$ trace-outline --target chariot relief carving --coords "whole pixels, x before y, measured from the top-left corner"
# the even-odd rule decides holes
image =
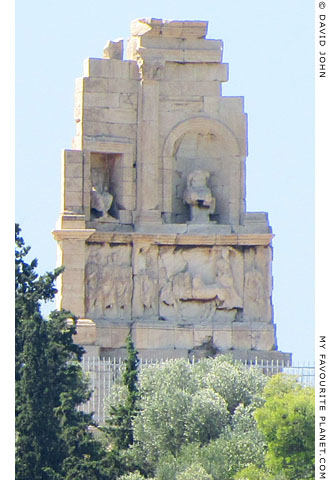
[[[180,265],[180,272],[175,269],[166,267],[166,253],[163,259],[164,269],[167,273],[166,279],[160,293],[160,304],[166,314],[166,307],[172,307],[174,313],[179,315],[183,318],[198,315],[205,319],[210,319],[215,314],[216,310],[226,310],[241,309],[243,306],[243,299],[236,289],[233,269],[231,263],[231,259],[235,259],[235,263],[243,263],[242,255],[229,247],[225,247],[220,250],[216,251],[209,249],[199,252],[199,261],[196,262],[195,251],[176,253],[176,257],[179,257],[176,265]],[[203,272],[203,265],[205,265],[205,279],[200,272]],[[241,284],[242,280],[240,278],[235,282]],[[171,311],[167,308],[167,312],[171,315]],[[239,272],[236,273],[241,276]]]

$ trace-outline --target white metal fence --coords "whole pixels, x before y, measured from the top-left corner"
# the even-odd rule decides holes
[[[125,366],[125,360],[121,358],[115,358],[83,357],[82,364],[82,368],[89,380],[92,393],[90,400],[79,408],[87,413],[93,413],[93,418],[98,425],[104,424],[105,420],[105,400],[109,395],[112,387],[115,382],[120,376]],[[291,366],[288,363],[280,361],[272,361],[259,360],[257,359],[241,362],[248,367],[257,366],[267,375],[273,375],[281,372],[297,376],[298,381],[307,386],[314,386],[315,374],[315,368],[314,364],[307,364]],[[161,363],[165,360],[145,360],[140,360],[140,368]]]

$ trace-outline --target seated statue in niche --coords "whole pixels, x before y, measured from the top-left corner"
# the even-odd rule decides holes
[[[113,197],[110,193],[107,185],[105,181],[105,174],[102,170],[96,169],[92,169],[92,177],[91,200],[91,213],[94,218],[100,218],[109,220],[118,221],[108,213],[110,209],[113,201]]]
[[[187,180],[187,188],[184,193],[184,201],[190,206],[191,218],[191,223],[202,224],[209,223],[210,221],[209,216],[215,212],[215,200],[210,189],[207,185],[207,182],[210,176],[209,172],[205,170],[195,170],[188,175]]]

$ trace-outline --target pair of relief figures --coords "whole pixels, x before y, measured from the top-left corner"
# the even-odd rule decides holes
[[[88,314],[96,318],[110,318],[115,317],[122,318],[130,315],[132,295],[133,289],[132,268],[129,264],[126,251],[122,248],[115,247],[111,250],[108,245],[90,246],[90,252],[85,271],[86,279],[86,309]]]
[[[215,212],[215,199],[210,189],[206,184],[211,174],[207,171],[201,170],[195,170],[188,175],[187,180],[187,187],[184,193],[183,201],[190,206],[191,223],[204,224],[209,222],[209,216]],[[113,196],[109,191],[109,180],[107,173],[102,169],[92,168],[92,175],[91,202],[91,209],[92,215],[96,218],[103,218],[113,219],[109,213],[113,200]]]

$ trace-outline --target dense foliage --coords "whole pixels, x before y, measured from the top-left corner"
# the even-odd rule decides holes
[[[72,337],[76,333],[75,319],[70,312],[54,311],[47,321],[41,316],[40,302],[53,299],[56,292],[54,281],[61,272],[60,269],[39,277],[36,271],[37,261],[33,260],[29,264],[25,260],[30,248],[24,246],[24,241],[19,235],[21,230],[16,225],[15,273],[16,327],[15,331],[16,345],[16,480],[59,480],[112,479],[116,472],[116,461],[104,452],[89,430],[91,423],[91,416],[77,410],[77,406],[88,399],[89,392],[79,364],[84,350],[74,343]],[[74,319],[70,326],[67,321],[68,317]]]
[[[234,364],[230,358],[221,356],[214,359],[208,359],[192,364],[183,359],[165,362],[142,369],[139,378],[139,397],[133,420],[134,442],[126,454],[142,474],[155,475],[158,480],[172,480],[189,475],[193,475],[192,470],[196,469],[196,477],[205,471],[205,478],[219,478],[228,479],[241,468],[254,461],[263,464],[265,446],[262,435],[258,432],[253,414],[254,409],[262,404],[262,392],[267,380],[265,376],[257,369],[248,369],[240,364]],[[115,405],[125,404],[127,396],[127,389],[122,381],[112,393],[110,400],[110,413]]]
[[[314,421],[315,409],[314,390],[310,388],[304,388],[290,377],[279,375],[272,378],[265,389],[264,393],[266,401],[263,407],[257,410],[255,415],[259,429],[264,435],[268,445],[268,451],[266,457],[266,464],[270,471],[276,473],[283,472],[289,480],[312,479],[314,471],[314,458],[315,440]]]
[[[313,431],[314,413],[311,407],[313,390],[300,386],[294,377],[279,375],[270,379],[255,368],[246,368],[240,364],[235,364],[229,357],[220,356],[193,364],[181,359],[146,367],[141,370],[138,383],[139,393],[132,422],[133,426],[133,443],[125,452],[125,456],[130,459],[132,473],[123,475],[120,480],[142,480],[146,478],[157,480],[192,480],[196,479],[219,480],[310,480],[313,463]],[[122,381],[112,393],[109,405],[118,405],[128,397],[127,388]],[[277,438],[276,446],[271,433]]]

